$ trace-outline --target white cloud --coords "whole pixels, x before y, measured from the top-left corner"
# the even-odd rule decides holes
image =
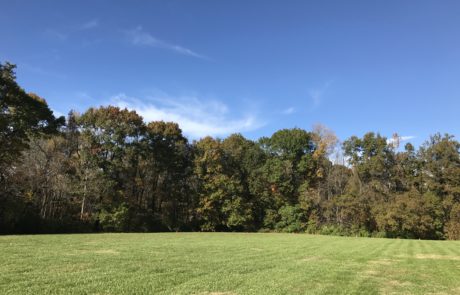
[[[412,139],[416,138],[416,136],[410,135],[408,136],[399,136],[398,135],[399,143],[411,140]],[[395,144],[396,139],[393,137],[387,139],[387,144],[391,145]]]
[[[295,112],[295,108],[294,107],[290,107],[282,111],[282,114],[287,115],[291,114]]]
[[[61,112],[54,109],[52,109],[53,115],[57,118],[63,116],[65,117],[65,115]]]
[[[66,41],[73,34],[80,31],[84,31],[93,29],[98,27],[99,25],[99,20],[97,19],[94,19],[81,23],[73,25],[68,25],[57,29],[53,28],[54,29],[48,29],[44,31],[44,34],[52,38],[57,39],[61,41]]]
[[[197,139],[207,136],[224,136],[238,132],[251,131],[259,128],[264,125],[254,114],[244,115],[237,118],[232,118],[227,105],[219,101],[211,100],[202,100],[195,97],[188,97],[174,98],[168,97],[164,98],[150,97],[142,101],[136,98],[129,97],[124,94],[119,94],[112,97],[110,103],[119,107],[134,110],[143,117],[146,122],[162,120],[165,121],[172,121],[178,123],[184,134],[193,139]]]
[[[76,26],[76,29],[79,30],[87,30],[95,28],[99,26],[99,20],[97,19],[93,19],[81,24]]]
[[[332,82],[333,81],[329,81],[325,83],[324,84],[322,87],[309,90],[309,95],[311,99],[313,104],[313,108],[317,108],[322,103],[324,95],[330,86]]]
[[[401,136],[400,139],[402,141],[406,141],[416,138],[416,136],[412,136],[413,135],[409,136]]]
[[[57,39],[60,41],[65,41],[68,39],[69,35],[69,33],[67,32],[63,32],[58,30],[52,29],[48,29],[44,31],[44,35],[45,35],[53,39]]]
[[[322,100],[323,92],[325,91],[316,89],[317,90],[311,90],[310,89],[309,94],[313,102],[314,107],[316,107],[320,105]]]
[[[32,65],[27,63],[20,63],[18,66],[18,71],[22,71],[23,70],[37,75],[51,77],[49,78],[65,79],[68,77],[67,76],[63,74],[48,70],[41,67]]]
[[[172,44],[154,37],[149,33],[143,30],[143,29],[140,25],[134,29],[125,31],[125,33],[129,40],[133,45],[140,46],[146,46],[160,48],[170,50],[180,54],[194,57],[209,60],[209,58],[203,55],[197,53],[187,48],[178,45]]]

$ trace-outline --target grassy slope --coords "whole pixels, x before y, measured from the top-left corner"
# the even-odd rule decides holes
[[[164,234],[109,234],[75,235],[7,236],[0,237],[0,294],[76,294],[88,293],[107,294],[264,294],[386,294],[390,293],[421,294],[433,293],[442,294],[460,294],[460,242],[351,238],[286,234],[186,233],[168,233]]]

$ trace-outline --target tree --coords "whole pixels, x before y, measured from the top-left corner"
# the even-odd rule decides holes
[[[240,134],[233,134],[222,141],[222,147],[225,153],[231,157],[240,177],[239,181],[241,184],[243,189],[242,196],[243,206],[247,207],[247,212],[251,212],[252,216],[245,224],[245,230],[254,230],[261,227],[263,220],[264,203],[263,197],[257,189],[259,178],[259,171],[266,159],[266,155],[259,145],[253,141],[247,139]]]
[[[16,196],[21,195],[22,188],[15,180],[15,167],[20,161],[22,152],[28,149],[31,138],[46,134],[50,134],[58,132],[59,127],[65,122],[63,117],[56,119],[44,99],[34,94],[28,94],[16,83],[15,66],[7,62],[0,65],[0,228],[8,228],[12,231],[16,231],[19,227],[14,225],[24,219],[25,215],[37,216],[26,202]],[[37,222],[31,221],[27,227],[30,229]]]
[[[422,168],[423,178],[429,190],[433,191],[437,194],[444,197],[449,196],[453,197],[456,201],[460,201],[460,143],[454,139],[454,137],[448,134],[442,135],[438,133],[432,136],[420,149],[420,156],[421,160],[424,164]]]
[[[266,230],[331,234],[433,239],[460,239],[460,143],[450,135],[435,134],[418,149],[408,142],[403,151],[399,149],[399,136],[395,133],[391,140],[370,131],[362,137],[353,136],[343,142],[342,151],[337,148],[338,139],[332,131],[318,124],[311,132],[297,128],[279,130],[254,142],[239,134],[233,134],[223,139],[208,137],[189,143],[177,123],[158,121],[146,124],[135,111],[109,106],[89,109],[81,115],[74,111],[70,112],[64,127],[63,120],[55,118],[43,99],[34,94],[28,94],[16,84],[13,64],[0,65],[0,233],[72,232],[85,231],[168,231],[191,230],[214,231],[249,231]],[[336,154],[342,161],[331,159]]]
[[[97,213],[104,208],[110,211],[110,207],[116,207],[125,202],[132,205],[136,203],[139,191],[136,182],[136,174],[138,170],[140,141],[145,128],[142,118],[136,112],[111,106],[106,107],[91,108],[78,118],[79,129],[81,128],[79,156],[80,167],[79,174],[83,189],[81,197],[82,209],[82,217],[85,213],[86,204],[88,193],[88,183],[93,180],[91,174],[100,172],[106,184],[106,189],[98,202]]]
[[[177,230],[189,226],[193,218],[194,198],[191,183],[191,174],[193,169],[192,165],[191,156],[192,150],[177,123],[159,121],[149,123],[146,128],[146,133],[142,141],[143,150],[142,163],[138,175],[138,180],[141,185],[143,193],[139,195],[140,199],[138,200],[140,207],[144,206],[157,219],[170,230]]]
[[[8,165],[15,161],[23,150],[27,149],[30,136],[47,133],[52,133],[57,131],[60,126],[65,122],[63,117],[56,119],[44,99],[35,94],[27,94],[16,82],[15,65],[8,63],[0,64],[0,164],[0,182],[5,176],[5,172]]]
[[[395,156],[392,147],[387,143],[387,139],[379,134],[371,133],[366,133],[362,139],[354,136],[347,140],[343,144],[344,152],[345,156],[349,158],[349,162],[353,167],[354,172],[361,182],[368,183],[372,185],[376,189],[382,192],[387,193],[395,188],[394,181],[394,174]]]
[[[307,211],[311,209],[312,198],[316,198],[319,179],[324,176],[317,172],[324,159],[324,155],[317,151],[317,146],[315,142],[319,143],[321,140],[319,135],[314,135],[304,130],[297,128],[285,129],[276,132],[269,138],[262,138],[258,141],[262,148],[267,154],[267,159],[261,169],[260,176],[261,196],[263,196],[265,205],[265,218],[264,223],[266,227],[274,228],[277,222],[281,219],[280,210],[283,206],[290,206],[298,204],[308,215]],[[324,152],[328,148],[324,144]]]
[[[376,215],[377,225],[379,230],[385,232],[391,237],[413,238],[432,239],[438,239],[443,237],[442,228],[443,212],[440,198],[434,194],[429,192],[422,194],[417,191],[411,191],[392,197],[391,201],[385,204],[385,207],[380,214]]]
[[[199,195],[199,205],[197,209],[197,214],[202,222],[201,229],[205,231],[228,230],[245,229],[252,220],[251,204],[248,203],[244,196],[245,189],[242,180],[242,176],[236,160],[227,153],[222,146],[222,141],[207,137],[196,143],[195,166],[195,173],[199,182],[198,197]]]
[[[454,204],[450,212],[449,220],[446,225],[445,230],[446,236],[448,239],[455,240],[460,240],[460,203],[455,203],[457,204]]]

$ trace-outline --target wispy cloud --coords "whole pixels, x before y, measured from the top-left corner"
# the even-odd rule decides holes
[[[407,141],[415,138],[417,137],[412,135],[410,136],[401,136],[400,139],[402,141]]]
[[[314,89],[316,90],[311,90],[310,89],[309,94],[312,100],[314,107],[318,107],[321,103],[324,91],[320,89]]]
[[[320,106],[323,101],[324,96],[326,92],[330,86],[332,82],[333,81],[329,81],[325,83],[324,84],[322,87],[310,89],[309,92],[308,92],[313,105],[313,108],[316,108]]]
[[[295,112],[295,108],[294,107],[290,107],[285,109],[282,111],[282,114],[287,115],[293,114]]]
[[[69,35],[69,33],[54,29],[47,29],[44,31],[44,35],[53,39],[56,39],[60,41],[65,41],[68,39]]]
[[[20,63],[18,66],[18,71],[22,71],[23,70],[37,75],[60,79],[66,79],[67,77],[66,75],[49,70],[41,67],[32,65],[27,63]]]
[[[78,25],[75,28],[78,30],[87,30],[95,28],[99,26],[99,20],[97,19],[93,19]]]
[[[136,111],[143,117],[146,122],[162,120],[165,121],[173,121],[178,123],[185,134],[191,138],[196,139],[208,136],[225,136],[232,133],[256,130],[264,125],[255,114],[241,115],[237,117],[232,116],[227,105],[219,101],[213,100],[203,100],[196,97],[181,97],[177,98],[169,97],[149,97],[142,100],[125,95],[122,93],[111,97],[110,104]]]
[[[180,54],[198,58],[203,59],[209,60],[209,58],[203,55],[199,54],[195,52],[190,49],[158,39],[153,36],[149,33],[143,30],[142,26],[139,26],[134,29],[124,31],[129,40],[133,45],[140,46],[146,46],[160,48],[170,50]]]
[[[88,21],[72,25],[66,26],[59,28],[45,29],[44,34],[50,37],[57,39],[61,41],[65,41],[69,39],[72,34],[80,31],[84,31],[94,29],[98,27],[99,25],[99,20],[97,19],[93,19]]]

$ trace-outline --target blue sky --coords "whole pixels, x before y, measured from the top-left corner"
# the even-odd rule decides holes
[[[281,128],[299,127],[309,129],[316,123],[322,123],[336,132],[341,140],[373,130],[389,137],[394,132],[409,137],[414,144],[420,144],[431,134],[438,131],[459,135],[460,115],[460,1],[163,1],[0,1],[0,61],[7,60],[17,64],[18,81],[26,90],[43,96],[54,110],[66,114],[70,108],[83,111],[88,107],[111,104],[135,109],[148,120],[175,120],[190,138],[198,138],[207,134],[223,137],[233,132],[240,132],[252,139],[269,135]]]

